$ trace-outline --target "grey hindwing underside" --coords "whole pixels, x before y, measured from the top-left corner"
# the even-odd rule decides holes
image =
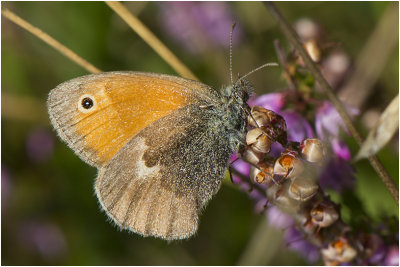
[[[230,157],[232,152],[229,143],[229,134],[218,120],[222,120],[216,114],[199,107],[199,105],[190,105],[176,111],[156,121],[144,129],[124,146],[108,165],[99,169],[99,175],[96,182],[96,193],[103,208],[116,224],[145,236],[150,235],[168,239],[182,239],[193,235],[197,229],[199,212],[219,189]]]

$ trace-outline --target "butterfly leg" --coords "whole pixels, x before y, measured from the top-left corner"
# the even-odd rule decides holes
[[[232,151],[238,151],[239,147],[245,145],[246,145],[245,140],[245,133],[244,133],[241,131],[235,129],[233,130],[232,130],[228,133],[229,137],[229,145]]]

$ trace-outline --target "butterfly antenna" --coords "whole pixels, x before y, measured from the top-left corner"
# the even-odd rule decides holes
[[[233,57],[233,32],[236,25],[236,22],[234,22],[231,27],[230,35],[229,52],[229,61],[230,77],[230,81],[233,86],[233,65],[232,61]],[[250,107],[249,109],[248,105],[246,109],[241,106],[240,108],[247,114],[251,116]],[[242,82],[241,85],[243,88]],[[235,100],[236,102],[236,97]]]
[[[262,65],[251,71],[245,75],[240,78],[240,80],[241,80],[247,77],[255,72],[256,72],[266,67],[273,66],[279,66],[279,64],[275,62],[269,62],[271,63],[266,63]]]
[[[230,80],[232,85],[233,83],[233,78],[232,57],[233,43],[232,39],[233,41],[232,35],[233,37],[233,31],[235,27],[236,23],[234,22],[231,27],[230,35],[229,52],[229,62],[230,76]]]

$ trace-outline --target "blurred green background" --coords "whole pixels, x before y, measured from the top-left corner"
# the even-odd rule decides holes
[[[45,105],[48,92],[61,82],[88,73],[29,33],[2,17],[1,85],[2,91],[2,241],[2,265],[234,265],[243,262],[243,255],[248,255],[250,240],[267,226],[262,216],[255,213],[253,202],[248,195],[229,183],[224,184],[202,215],[198,234],[190,240],[170,243],[120,231],[109,222],[99,208],[93,189],[96,170],[84,163],[56,137],[50,126]],[[103,2],[2,2],[2,7],[6,7],[52,36],[103,71],[130,70],[173,74],[177,74]],[[398,9],[398,4],[389,2],[290,2],[277,5],[292,23],[306,16],[323,26],[326,35],[355,61],[389,8]],[[233,49],[233,72],[243,74],[266,62],[277,61],[273,45],[274,39],[279,39],[286,49],[290,47],[263,5],[257,2],[225,2],[227,26],[216,38],[229,35],[231,19],[237,22],[237,40]],[[217,88],[229,82],[228,37],[225,45],[208,43],[204,47],[198,44],[195,52],[190,47],[190,40],[184,44],[169,31],[168,16],[179,16],[178,9],[166,15],[167,4],[154,2],[123,3],[136,15],[205,83]],[[357,163],[357,185],[354,193],[374,222],[379,222],[383,217],[392,216],[398,217],[398,208],[368,163],[364,161]],[[398,91],[398,39],[379,73],[372,98],[362,107],[360,119],[369,110],[382,111]],[[300,256],[286,249],[281,240],[282,232],[264,231],[270,241],[264,249],[271,252],[263,264],[278,265],[307,264]],[[267,68],[251,76],[256,93],[260,94],[285,89],[280,68]],[[391,175],[399,182],[398,137],[378,155]],[[348,204],[343,203],[344,218],[350,220],[352,212]],[[357,125],[366,135],[368,127],[358,118]],[[346,138],[354,154],[358,148],[351,139]],[[199,26],[188,22],[195,33]],[[341,196],[335,196],[335,201],[342,201]]]

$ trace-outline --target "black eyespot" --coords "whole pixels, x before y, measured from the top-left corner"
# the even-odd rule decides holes
[[[87,97],[86,97],[83,99],[82,100],[81,104],[83,108],[88,109],[92,108],[94,104],[93,100],[91,98]]]

